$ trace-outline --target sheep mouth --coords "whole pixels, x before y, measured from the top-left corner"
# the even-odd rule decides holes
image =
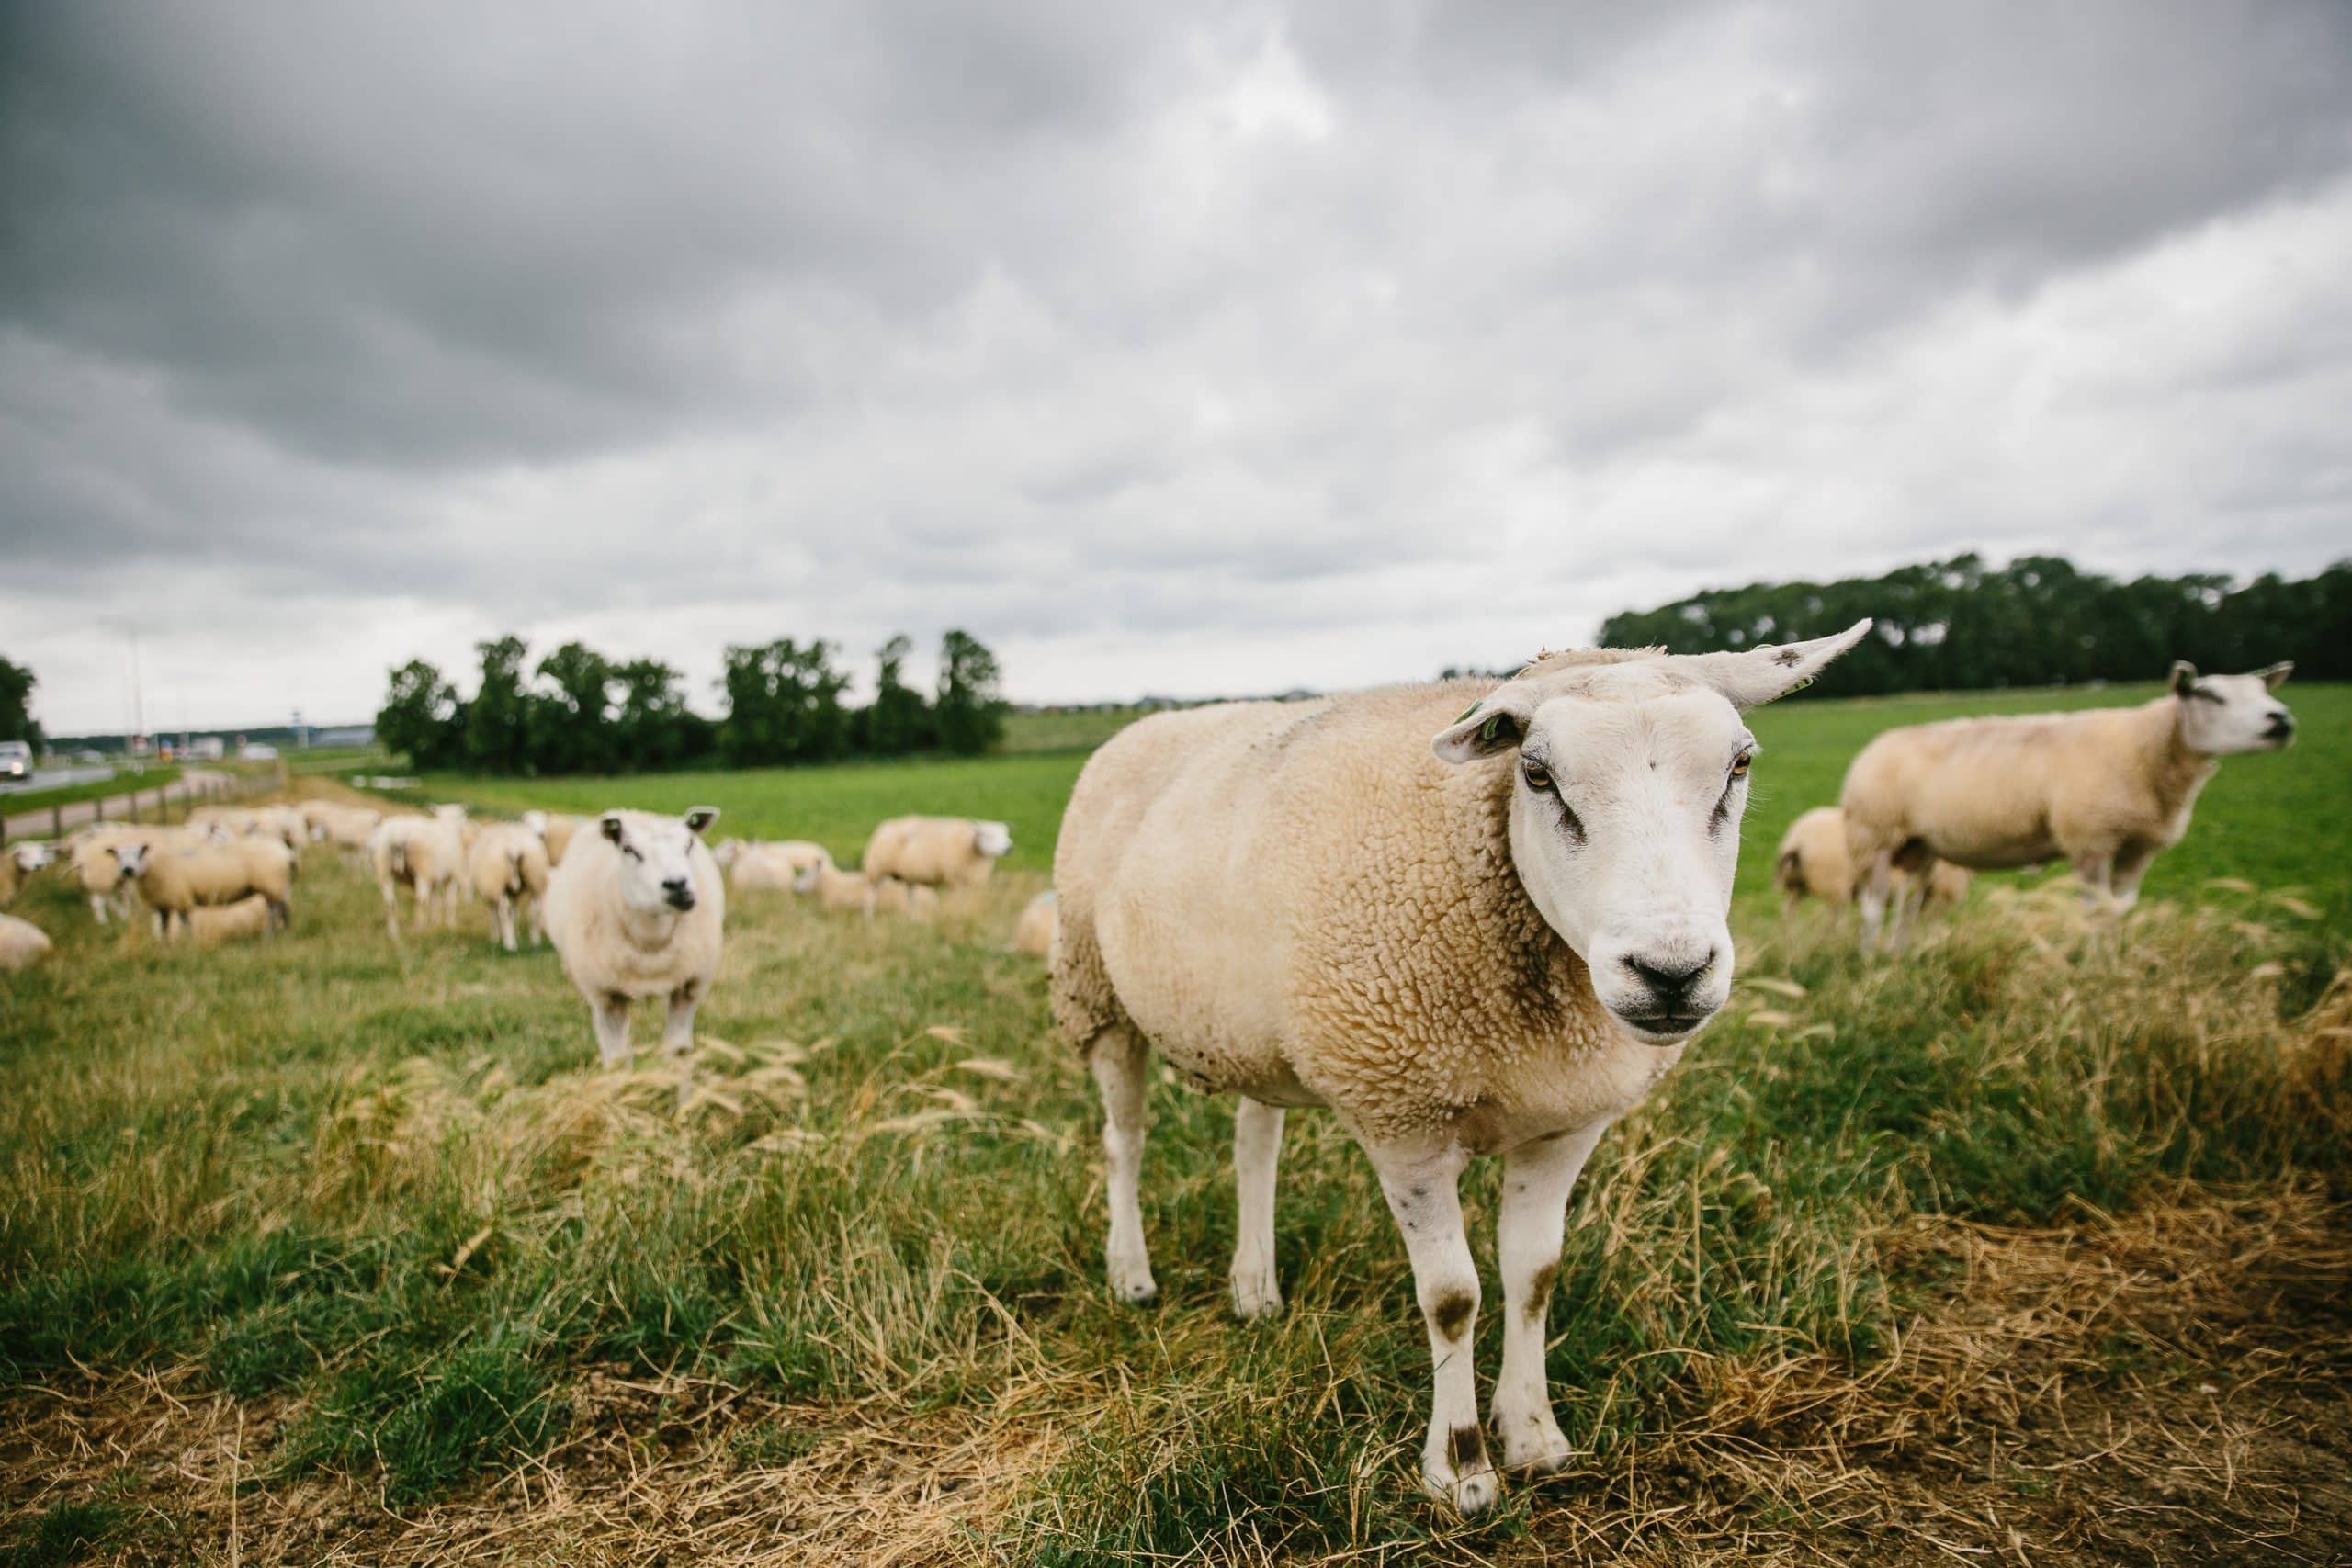
[[[1619,1020],[1634,1032],[1651,1043],[1676,1043],[1696,1032],[1713,1015],[1713,1010],[1678,1010],[1645,1011],[1619,1010],[1612,1009]]]
[[[695,908],[696,900],[694,895],[690,894],[665,895],[665,902],[672,909],[681,912],[690,911]]]

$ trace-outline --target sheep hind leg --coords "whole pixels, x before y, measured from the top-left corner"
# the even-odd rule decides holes
[[[1502,1363],[1490,1406],[1490,1423],[1502,1443],[1505,1469],[1547,1475],[1566,1467],[1573,1452],[1559,1427],[1549,1399],[1545,1361],[1546,1323],[1563,1245],[1566,1204],[1588,1158],[1609,1124],[1606,1120],[1512,1150],[1505,1158],[1504,1190],[1498,1224],[1498,1261],[1506,1294]]]
[[[1237,1237],[1230,1279],[1235,1311],[1244,1322],[1278,1315],[1283,1304],[1276,1270],[1273,1224],[1276,1172],[1284,1122],[1284,1110],[1242,1097],[1235,1111],[1234,1145],[1238,1196]]]
[[[1883,850],[1871,856],[1860,878],[1858,894],[1861,920],[1861,942],[1865,950],[1878,949],[1882,944],[1883,930],[1892,890],[1894,867],[1892,852]]]
[[[622,1069],[628,1066],[631,1057],[628,1029],[629,998],[617,995],[608,995],[593,999],[592,1018],[602,1066],[610,1069]]]
[[[1129,1028],[1115,1025],[1097,1034],[1087,1051],[1088,1064],[1103,1100],[1109,1232],[1106,1246],[1106,1271],[1112,1292],[1120,1300],[1141,1306],[1158,1297],[1140,1214],[1139,1179],[1145,1140],[1148,1044]]]
[[[1480,1287],[1459,1203],[1458,1180],[1467,1159],[1459,1148],[1404,1150],[1364,1145],[1407,1247],[1433,1362],[1431,1416],[1422,1454],[1421,1477],[1429,1495],[1469,1516],[1486,1510],[1498,1495],[1498,1483],[1478,1418],[1473,1353]]]
[[[698,1003],[698,990],[692,981],[670,993],[662,1043],[663,1053],[674,1058],[678,1066],[677,1092],[679,1105],[683,1108],[690,1098],[692,1089],[694,1035],[694,1020]]]

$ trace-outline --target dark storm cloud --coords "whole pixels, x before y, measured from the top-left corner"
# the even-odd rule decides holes
[[[2352,389],[2345,276],[2352,253],[2352,11],[2335,4],[1894,6],[1851,5],[452,6],[28,5],[0,12],[0,525],[11,644],[46,638],[51,703],[94,705],[105,658],[73,629],[130,614],[129,583],[198,573],[220,621],[200,627],[209,671],[266,713],[280,627],[342,641],[307,661],[321,701],[357,712],[403,648],[461,661],[468,637],[512,625],[701,659],[717,637],[823,629],[854,647],[960,621],[1026,649],[1013,688],[1038,696],[1179,685],[1152,650],[1181,646],[1203,689],[1369,679],[1491,653],[1466,637],[1562,641],[1619,604],[1722,577],[1834,571],[1951,547],[2099,547],[2109,567],[2308,568],[2352,523],[2331,410]]]

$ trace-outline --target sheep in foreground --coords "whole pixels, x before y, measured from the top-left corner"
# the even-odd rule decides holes
[[[29,840],[0,848],[0,908],[13,901],[26,877],[51,864],[54,857],[51,845]]]
[[[41,961],[52,950],[50,940],[35,924],[13,916],[0,915],[0,973],[20,972]]]
[[[1840,909],[1853,902],[1855,881],[1843,812],[1836,807],[1820,807],[1802,814],[1784,835],[1776,856],[1774,882],[1785,893],[1784,914],[1791,913],[1806,897],[1817,897]],[[1897,863],[1892,897],[1908,901],[1915,913],[1959,903],[1965,896],[1973,881],[1973,873],[1944,861],[1931,860],[1921,875],[1914,866]]]
[[[509,953],[517,951],[517,917],[527,905],[534,944],[545,940],[544,899],[551,874],[545,846],[539,836],[520,824],[501,824],[485,826],[468,850],[467,876],[474,895],[490,908],[492,937]]]
[[[1056,856],[1060,925],[1048,972],[1056,1021],[1088,1062],[1104,1100],[1111,1288],[1130,1303],[1156,1296],[1137,1196],[1149,1047],[1198,1089],[1240,1095],[1234,1130],[1239,1206],[1231,1298],[1245,1319],[1280,1310],[1272,1226],[1274,1172],[1286,1106],[1331,1107],[1368,1155],[1404,1237],[1436,1370],[1420,1475],[1432,1494],[1475,1512],[1496,1499],[1496,1469],[1478,1422],[1472,1356],[1480,1289],[1456,1192],[1461,1172],[1476,1155],[1505,1156],[1498,1248],[1506,1300],[1503,1359],[1491,1412],[1507,1467],[1549,1472],[1570,1459],[1544,1384],[1545,1323],[1570,1188],[1606,1126],[1643,1099],[1729,993],[1733,957],[1726,920],[1754,739],[1738,716],[1806,679],[1867,631],[1867,621],[1828,639],[1704,657],[1603,650],[1541,657],[1510,680],[1394,688],[1297,704],[1243,703],[1159,715],[1126,728],[1089,759],[1070,799]]]
[[[545,925],[567,973],[588,1001],[601,1060],[608,1067],[626,1066],[629,1061],[628,1009],[633,999],[659,996],[668,1002],[661,1048],[679,1059],[682,1100],[690,1081],[694,1013],[716,979],[722,952],[725,893],[718,869],[700,836],[719,815],[715,807],[695,807],[679,818],[628,809],[609,811],[595,819],[595,830],[577,836],[551,878],[545,904]]]
[[[398,940],[397,889],[404,886],[412,891],[413,928],[424,931],[429,910],[437,899],[442,906],[444,924],[455,925],[458,886],[466,865],[465,807],[445,804],[428,816],[401,816],[385,818],[369,839],[368,852],[385,907],[389,933]]]
[[[792,888],[797,895],[814,895],[820,910],[829,914],[856,913],[870,917],[876,911],[876,883],[863,871],[841,871],[828,861],[805,867],[795,878]]]
[[[118,858],[135,883],[142,901],[154,912],[159,939],[171,941],[175,916],[183,934],[192,929],[191,912],[197,908],[229,905],[257,895],[266,900],[270,928],[282,930],[289,920],[291,891],[299,863],[293,852],[273,838],[251,837],[225,843],[198,842],[175,847],[137,844],[119,849]]]
[[[1017,923],[1012,944],[1014,951],[1041,959],[1049,958],[1057,923],[1057,903],[1056,893],[1048,890],[1036,896],[1023,908]]]
[[[807,840],[755,841],[728,840],[714,852],[715,859],[726,872],[730,884],[737,891],[760,890],[790,891],[802,871],[816,865],[832,866],[831,854],[820,845]]]
[[[2225,755],[2281,750],[2292,740],[2295,720],[2272,694],[2292,671],[2284,662],[2251,674],[2199,678],[2193,665],[2175,664],[2166,694],[2139,707],[2021,716],[1960,719],[1890,730],[1874,739],[1850,764],[1840,796],[1868,942],[1878,940],[1898,864],[1914,864],[1929,856],[1972,869],[2013,869],[2064,858],[2070,863],[2093,909],[2129,912],[2152,858],[2184,837],[2196,798]],[[1903,912],[1898,903],[1889,937],[1899,941]]]
[[[909,816],[888,819],[877,826],[866,845],[860,865],[869,878],[894,877],[905,882],[949,888],[976,886],[987,880],[996,862],[1012,848],[1009,828],[1003,822],[949,818]]]
[[[203,843],[224,844],[234,841],[225,829],[198,824],[174,828],[96,824],[74,835],[70,871],[89,901],[95,921],[104,926],[111,915],[128,919],[132,912],[131,886],[136,874],[124,864],[120,852],[134,847],[163,851]]]
[[[520,822],[541,838],[546,848],[550,867],[560,866],[582,821],[580,817],[535,809],[521,813]]]

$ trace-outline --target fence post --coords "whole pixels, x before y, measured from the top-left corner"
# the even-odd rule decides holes
[[[62,823],[62,806],[52,805],[51,810],[52,821],[52,839],[62,838],[63,834]]]

